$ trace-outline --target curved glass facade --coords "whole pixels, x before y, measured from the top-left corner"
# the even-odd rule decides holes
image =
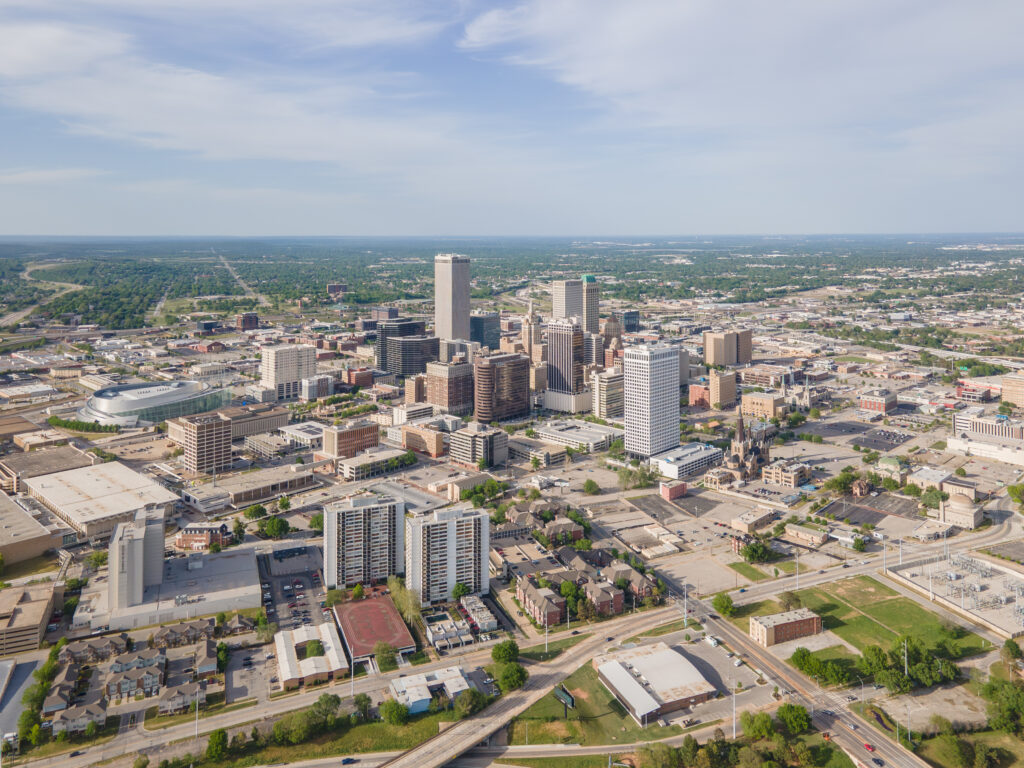
[[[187,381],[162,384],[135,384],[108,388],[97,391],[78,412],[78,419],[103,424],[117,424],[123,426],[132,426],[158,423],[170,418],[191,415],[210,411],[227,406],[233,398],[229,389],[213,389],[199,382]]]

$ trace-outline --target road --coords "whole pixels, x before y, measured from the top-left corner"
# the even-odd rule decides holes
[[[261,294],[256,293],[250,286],[241,279],[237,272],[230,264],[222,254],[219,258],[223,265],[237,283],[243,290],[246,297],[257,299],[261,305],[265,306],[269,305],[269,301]]]
[[[58,264],[29,265],[21,274],[22,279],[39,283],[57,288],[57,292],[48,297],[43,301],[18,311],[9,313],[0,319],[0,326],[14,325],[27,317],[43,303],[49,302],[72,291],[86,287],[78,284],[66,283],[40,280],[31,276],[31,272],[36,269],[44,268],[48,266],[58,266]]]

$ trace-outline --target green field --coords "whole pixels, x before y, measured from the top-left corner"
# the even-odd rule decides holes
[[[658,637],[675,632],[683,630],[687,628],[686,624],[682,618],[656,627],[629,638],[624,642],[636,642],[641,639],[647,637]],[[699,630],[701,625],[695,619],[689,619],[689,628]]]
[[[792,575],[796,573],[796,562],[793,560],[782,560],[771,564],[771,567],[778,568],[780,572],[788,575]],[[800,573],[806,573],[809,569],[806,565],[800,564]]]
[[[661,739],[683,733],[682,729],[675,725],[664,728],[656,725],[640,728],[599,681],[592,664],[586,663],[564,681],[566,687],[576,698],[576,710],[569,710],[569,720],[563,720],[563,705],[551,694],[545,696],[509,724],[509,744],[527,744],[527,729],[530,744],[565,743],[592,745],[620,743],[627,744]]]
[[[907,635],[918,638],[932,649],[941,649],[954,660],[985,651],[986,642],[979,636],[957,626],[944,622],[936,615],[869,576],[860,576],[798,591],[802,604],[822,616],[824,628],[831,631],[861,651],[868,645],[878,645],[887,649],[898,636]]]
[[[521,766],[525,768],[606,768],[608,761],[608,757],[604,755],[594,755],[572,756],[564,756],[545,758],[500,758],[494,761],[494,764],[502,765]],[[612,755],[613,761],[618,762],[621,756]]]
[[[1021,768],[1024,764],[1024,742],[1014,735],[998,731],[981,731],[973,733],[958,734],[958,738],[968,742],[972,745],[983,744],[996,750],[999,757],[998,768]],[[957,768],[960,764],[951,752],[947,740],[933,737],[924,740],[916,749],[916,754],[931,764],[943,768]]]
[[[520,650],[520,658],[530,660],[536,662],[545,662],[555,658],[560,655],[563,651],[574,646],[581,641],[591,636],[590,633],[567,637],[547,642],[547,652],[543,643]]]
[[[768,615],[781,612],[782,610],[781,606],[773,600],[763,600],[758,602],[735,606],[735,612],[728,620],[744,633],[749,633],[749,617]]]
[[[754,582],[758,582],[770,578],[767,574],[750,564],[743,561],[728,563],[729,567],[733,569],[749,580]]]

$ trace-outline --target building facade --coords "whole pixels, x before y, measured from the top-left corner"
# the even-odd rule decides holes
[[[468,362],[429,362],[425,369],[425,402],[446,413],[461,416],[472,412],[474,401],[474,382],[473,365]]]
[[[434,333],[439,339],[470,339],[470,260],[467,256],[456,254],[437,254],[435,258],[435,316]]]
[[[464,584],[471,594],[483,594],[489,590],[488,562],[489,538],[489,517],[484,510],[461,508],[446,508],[406,520],[406,585],[418,593],[424,606],[433,603],[450,601],[456,584]]]
[[[524,355],[514,354],[499,354],[486,357],[478,357],[474,362],[474,377],[475,383],[474,396],[475,420],[487,423],[522,417],[529,414],[529,360]]]
[[[608,420],[622,420],[624,413],[624,372],[613,369],[602,371],[592,374],[591,381],[593,412],[596,417]]]
[[[486,313],[474,313],[470,315],[470,328],[469,339],[474,342],[493,351],[497,350],[500,344],[501,335],[500,330],[500,317],[498,312],[488,312]]]
[[[631,455],[645,459],[679,446],[679,370],[677,349],[670,346],[641,345],[627,348],[624,355],[625,421],[625,451]]]
[[[584,274],[582,278],[581,317],[582,326],[585,333],[599,334],[599,286],[594,276]]]
[[[278,400],[296,400],[300,394],[300,382],[316,374],[316,348],[308,345],[284,344],[263,348],[262,353],[260,386],[265,389],[274,391]]]
[[[229,469],[232,463],[232,424],[230,418],[218,413],[184,417],[174,420],[181,436],[180,443],[183,450],[182,460],[186,471],[197,474],[211,474]],[[167,426],[170,432],[170,421]]]
[[[506,463],[508,456],[508,434],[504,431],[479,422],[471,422],[461,429],[451,433],[449,443],[449,452],[451,460],[467,466],[479,467],[482,461],[485,468]]]
[[[565,320],[571,318],[581,318],[583,314],[583,284],[581,280],[559,280],[552,283],[552,317],[556,320]]]
[[[405,566],[405,503],[393,497],[373,495],[359,495],[325,505],[324,512],[324,577],[327,588],[342,588],[385,581],[389,576],[402,573]]]
[[[769,647],[773,645],[821,633],[822,629],[822,618],[807,608],[800,608],[795,610],[778,614],[763,616],[751,617],[749,624],[750,637],[762,647]]]

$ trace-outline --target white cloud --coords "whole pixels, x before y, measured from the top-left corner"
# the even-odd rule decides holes
[[[89,168],[56,168],[52,169],[0,169],[0,185],[37,185],[60,184],[87,179],[91,179],[106,173],[101,170]]]

